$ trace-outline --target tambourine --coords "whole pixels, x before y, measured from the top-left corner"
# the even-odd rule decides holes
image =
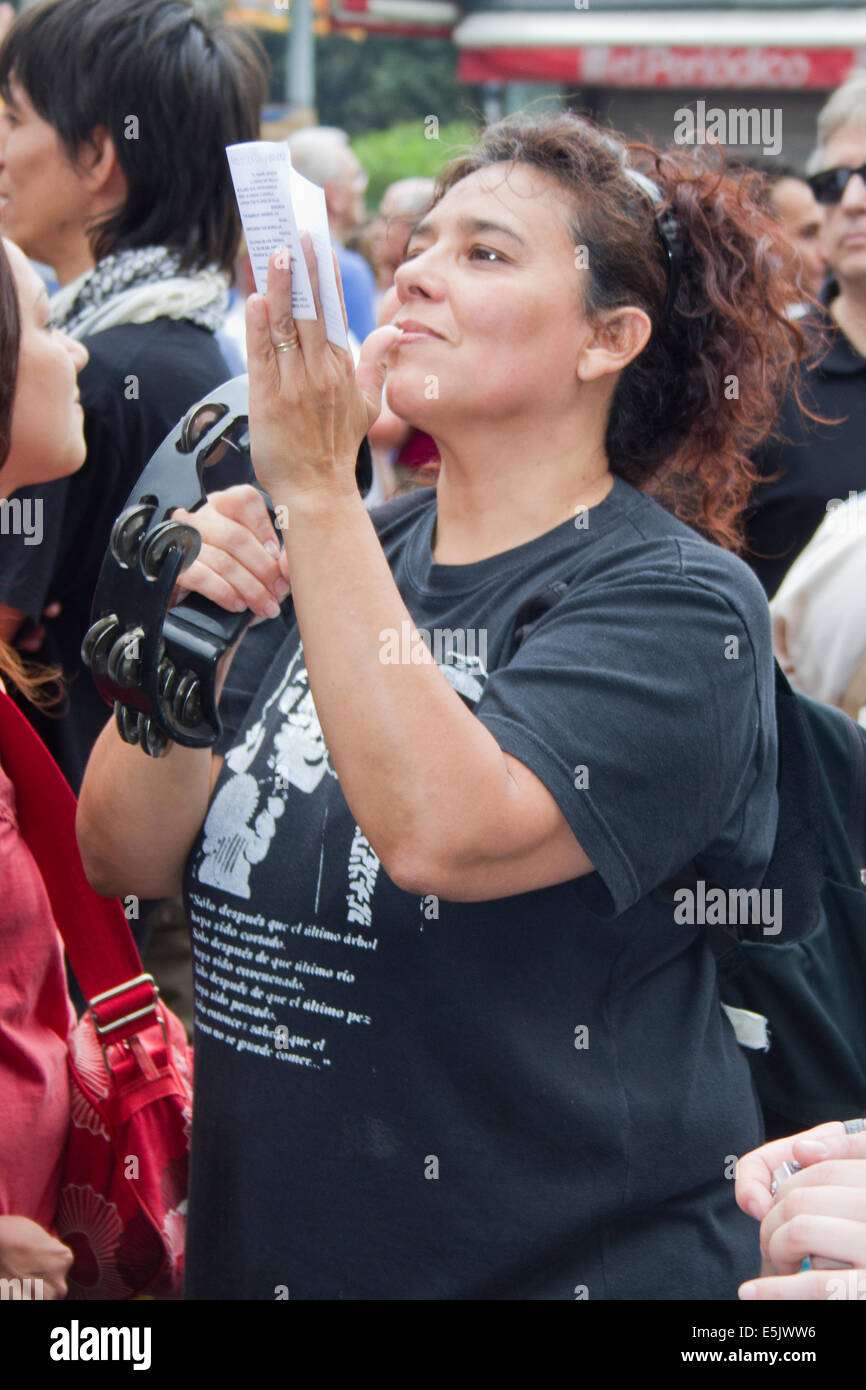
[[[99,694],[114,707],[119,732],[126,742],[139,745],[149,757],[162,757],[171,741],[193,748],[212,746],[222,731],[216,703],[216,669],[222,656],[241,636],[254,614],[229,612],[204,597],[192,593],[172,607],[170,602],[180,575],[198,556],[202,538],[192,526],[169,519],[176,507],[193,512],[206,503],[208,494],[242,481],[257,485],[250,458],[247,375],[226,382],[192,407],[156,450],[136,483],[114,525],[94,595],[89,628],[81,647],[82,660],[90,669]],[[359,451],[355,477],[364,496],[372,483],[372,457],[366,437]],[[270,498],[260,489],[274,521]]]

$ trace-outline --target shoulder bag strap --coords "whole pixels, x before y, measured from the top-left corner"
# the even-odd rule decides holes
[[[111,992],[112,998],[97,1007],[98,1021],[113,1040],[130,1035],[142,1026],[143,1014],[154,1011],[155,991],[149,976],[143,976],[140,957],[119,899],[102,897],[90,886],[82,866],[75,833],[76,799],[55,762],[21,711],[5,692],[0,692],[0,761],[15,788],[19,829],[42,875],[57,925],[79,983],[89,1001]],[[136,1027],[125,1027],[128,1012],[137,1012]]]

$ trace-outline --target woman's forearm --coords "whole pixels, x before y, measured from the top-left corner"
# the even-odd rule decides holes
[[[294,601],[315,705],[331,759],[352,813],[392,877],[406,887],[417,875],[419,849],[432,874],[453,855],[472,856],[474,826],[508,835],[507,810],[513,787],[501,749],[444,678],[419,637],[410,647],[415,659],[391,661],[387,634],[415,633],[414,623],[399,593],[372,524],[359,497],[295,496],[285,498],[288,523],[284,533]]]
[[[209,750],[191,749],[171,743],[165,756],[155,760],[122,740],[111,717],[91,753],[80,793],[76,825],[80,851],[86,874],[97,891],[107,896],[136,896],[154,898],[174,895],[180,891],[186,857],[205,816],[210,792],[212,757]]]

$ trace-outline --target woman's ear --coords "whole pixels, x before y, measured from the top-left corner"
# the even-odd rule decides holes
[[[589,382],[621,371],[644,349],[651,335],[651,320],[644,310],[631,305],[602,313],[595,328],[579,352],[575,371],[580,381]]]

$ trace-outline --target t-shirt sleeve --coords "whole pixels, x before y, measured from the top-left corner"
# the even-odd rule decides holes
[[[769,613],[757,583],[741,563],[721,554],[720,579],[687,575],[678,541],[679,562],[613,573],[565,594],[531,631],[508,664],[492,672],[475,712],[505,751],[529,767],[548,788],[596,870],[573,884],[588,908],[602,916],[617,915],[703,857],[716,882],[725,882],[726,860],[735,865],[733,886],[759,883],[771,851],[775,826],[775,734]]]

